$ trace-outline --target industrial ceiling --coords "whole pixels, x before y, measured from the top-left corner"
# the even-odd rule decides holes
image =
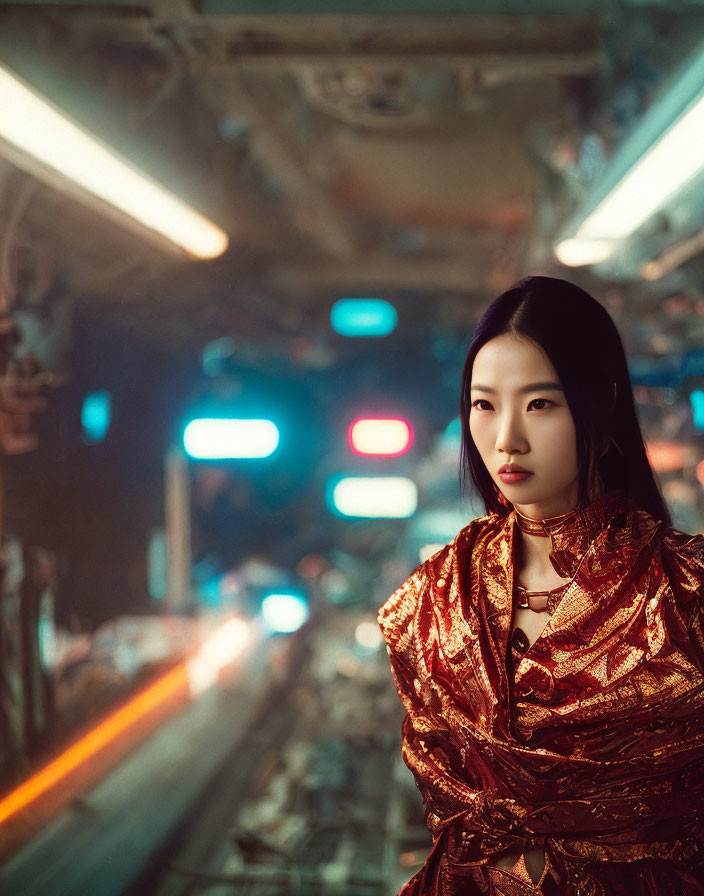
[[[487,300],[529,271],[569,273],[554,260],[556,234],[598,181],[608,161],[676,67],[704,35],[704,4],[675,2],[508,3],[454,2],[438,7],[418,2],[337,3],[155,2],[140,2],[0,3],[0,60],[72,119],[222,227],[231,239],[226,254],[213,261],[193,261],[102,203],[42,169],[4,143],[0,145],[0,271],[5,297],[16,306],[41,302],[61,278],[77,302],[102,303],[146,336],[181,348],[230,332],[264,355],[282,353],[312,365],[324,363],[331,304],[342,295],[381,295],[393,298],[409,327],[468,332]],[[666,280],[645,286],[632,273],[579,271],[580,281],[605,294],[616,286],[626,325],[636,341],[649,307],[674,293],[691,296],[692,323],[702,284],[701,267],[695,256]]]

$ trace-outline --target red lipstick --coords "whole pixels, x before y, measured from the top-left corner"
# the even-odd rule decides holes
[[[517,484],[530,477],[532,473],[524,468],[517,464],[505,464],[498,470],[498,475],[502,482],[509,484]]]

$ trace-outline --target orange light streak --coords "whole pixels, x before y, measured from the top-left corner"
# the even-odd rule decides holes
[[[186,666],[182,663],[164,675],[85,735],[49,764],[3,798],[0,802],[0,824],[43,794],[83,763],[94,756],[109,743],[169,697],[188,687],[188,672]]]

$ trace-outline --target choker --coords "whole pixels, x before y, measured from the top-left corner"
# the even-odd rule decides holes
[[[577,515],[578,511],[575,509],[554,517],[541,520],[530,518],[523,515],[515,508],[516,522],[521,531],[527,534],[549,537],[551,531],[557,528],[570,518]]]

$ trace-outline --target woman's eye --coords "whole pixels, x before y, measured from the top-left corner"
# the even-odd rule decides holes
[[[552,401],[542,398],[535,398],[529,404],[529,408],[540,411],[554,404]],[[481,411],[493,409],[490,403],[484,399],[477,399],[472,402],[471,407]]]

